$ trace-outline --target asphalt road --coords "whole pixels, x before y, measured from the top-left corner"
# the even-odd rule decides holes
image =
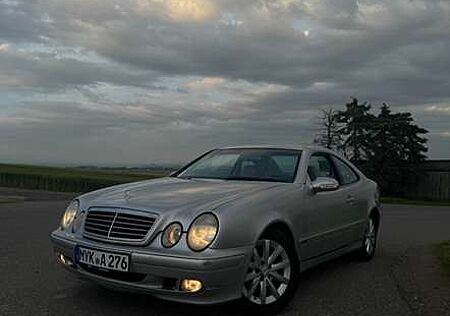
[[[386,205],[383,212],[379,246],[375,259],[367,263],[355,261],[350,255],[322,265],[303,274],[295,298],[282,314],[287,315],[439,315],[450,315],[450,285],[430,253],[428,244],[450,238],[450,207],[423,207]],[[242,310],[235,304],[227,304],[222,306],[200,307],[167,302],[147,296],[112,292],[89,283],[74,278],[57,265],[48,236],[57,225],[61,213],[67,201],[43,201],[35,200],[17,204],[0,204],[0,315],[168,315],[240,315]]]

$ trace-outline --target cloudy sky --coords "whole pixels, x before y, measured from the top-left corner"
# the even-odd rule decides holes
[[[446,0],[344,0],[103,0],[0,0],[0,161],[38,163],[122,163],[183,162],[212,147],[232,144],[269,143],[311,143],[319,110],[330,106],[341,107],[353,96],[373,104],[375,109],[383,102],[389,102],[393,111],[411,111],[418,122],[429,130],[430,157],[435,158],[450,158],[450,1]]]

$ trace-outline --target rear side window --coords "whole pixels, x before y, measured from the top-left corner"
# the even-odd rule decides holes
[[[349,165],[340,159],[334,156],[332,158],[337,170],[338,171],[341,185],[344,185],[353,183],[358,181],[359,177],[353,170]]]
[[[307,171],[310,178],[313,182],[317,177],[326,177],[333,178],[338,180],[334,171],[333,165],[328,155],[319,153],[317,154],[313,154],[310,158]]]

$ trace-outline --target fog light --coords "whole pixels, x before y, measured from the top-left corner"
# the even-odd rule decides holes
[[[194,293],[192,292],[197,292],[202,289],[202,284],[199,280],[187,279],[183,279],[181,283],[181,290],[184,291]]]
[[[69,258],[60,253],[56,255],[58,256],[57,257],[59,261],[63,264],[67,266],[72,266],[74,265],[72,260]]]

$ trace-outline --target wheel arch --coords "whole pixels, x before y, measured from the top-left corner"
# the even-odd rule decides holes
[[[290,227],[285,221],[280,220],[277,220],[273,221],[267,225],[265,227],[259,235],[257,239],[258,240],[273,231],[277,231],[282,233],[285,234],[288,240],[293,251],[295,251],[296,259],[297,257],[298,262],[300,262],[299,253],[295,239],[293,232],[292,234],[292,230]]]
[[[374,207],[370,210],[369,215],[369,216],[371,219],[372,217],[375,222],[377,228],[379,228],[380,223],[381,219],[381,215],[380,211],[378,207]]]

